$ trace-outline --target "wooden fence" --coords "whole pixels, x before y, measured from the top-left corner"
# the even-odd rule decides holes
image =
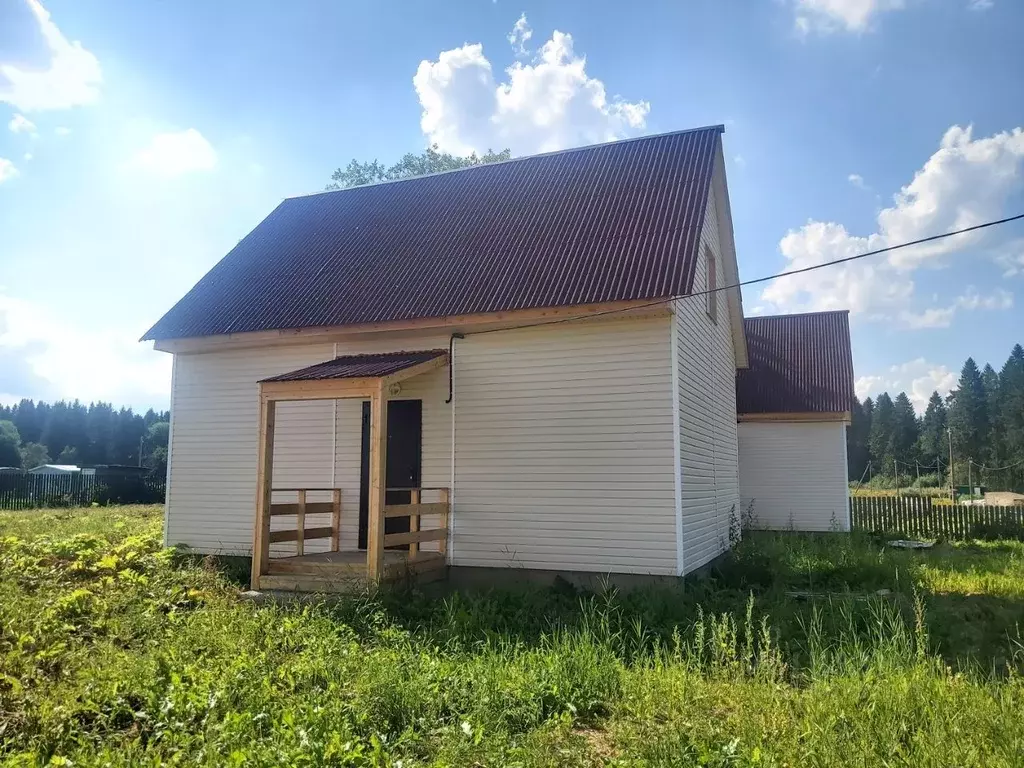
[[[937,504],[928,496],[860,496],[851,498],[851,517],[853,530],[934,538],[960,539],[1002,537],[1024,538],[1024,506],[988,506],[961,504]]]
[[[116,503],[163,503],[165,494],[165,484],[163,480],[144,475],[88,475],[80,473],[66,474],[37,474],[0,472],[0,510],[13,510],[50,507],[66,507]]]

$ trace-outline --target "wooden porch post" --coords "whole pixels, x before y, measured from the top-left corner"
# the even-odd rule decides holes
[[[276,402],[263,395],[261,386],[259,412],[258,463],[254,543],[252,557],[251,588],[255,590],[259,589],[260,576],[268,572],[270,524],[270,517]]]
[[[384,508],[385,504],[386,476],[387,402],[382,381],[378,383],[375,391],[371,394],[369,492],[367,548],[367,580],[372,583],[379,582],[383,575]]]

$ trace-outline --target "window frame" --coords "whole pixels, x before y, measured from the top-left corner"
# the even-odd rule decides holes
[[[708,317],[714,324],[717,324],[717,299],[718,293],[716,289],[718,288],[717,273],[717,263],[713,253],[709,246],[705,244],[704,249],[704,253],[706,277],[706,281],[705,310]]]

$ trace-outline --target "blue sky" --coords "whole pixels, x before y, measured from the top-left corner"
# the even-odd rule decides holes
[[[765,0],[735,4],[698,0],[629,5],[590,2],[304,3],[285,5],[267,2],[83,3],[72,0],[0,0],[0,399],[77,397],[137,406],[167,406],[170,360],[135,339],[285,196],[322,189],[333,169],[353,158],[389,161],[434,141],[453,152],[506,147],[522,154],[629,136],[723,122],[741,276],[756,277],[1024,210],[1024,47],[1019,45],[1024,5],[1010,0]],[[850,308],[859,393],[906,389],[919,403],[935,388],[948,391],[966,355],[1001,366],[1013,343],[1024,340],[1024,224],[746,290],[747,313]]]

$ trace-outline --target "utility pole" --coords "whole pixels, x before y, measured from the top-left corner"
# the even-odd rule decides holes
[[[973,488],[972,475],[972,466],[973,460],[969,456],[968,463],[968,483],[969,495],[973,501],[974,492]]]
[[[143,450],[144,436],[140,436],[139,448],[138,461],[138,466],[141,467],[143,466]]]
[[[920,487],[920,470],[919,461],[915,459],[916,477],[918,486]]]
[[[897,460],[895,458],[893,461],[894,466],[894,470],[896,497],[899,498],[900,494]]]
[[[950,494],[951,502],[955,501],[954,484],[954,471],[953,448],[951,428],[947,428],[948,441],[949,447]]]

